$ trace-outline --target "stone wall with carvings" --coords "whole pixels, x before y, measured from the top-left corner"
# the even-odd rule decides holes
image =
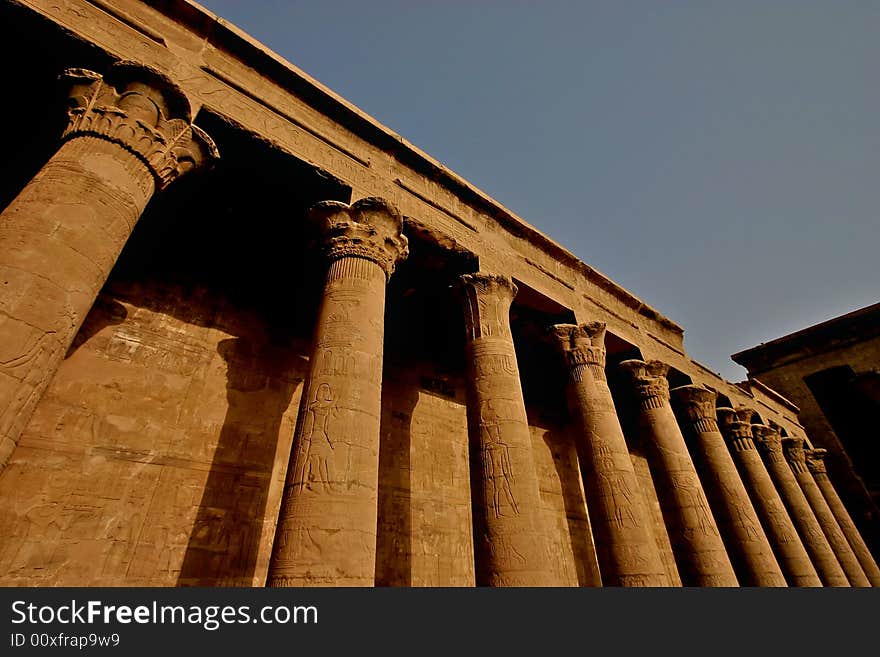
[[[263,582],[304,370],[301,344],[271,345],[261,318],[235,310],[205,289],[135,283],[111,285],[100,297],[58,373],[50,385],[0,482],[0,581],[4,584],[49,585],[127,584],[132,585],[218,584],[245,585]]]

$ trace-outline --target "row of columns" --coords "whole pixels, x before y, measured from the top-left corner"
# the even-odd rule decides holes
[[[219,157],[211,138],[194,125],[185,94],[162,73],[140,65],[120,61],[105,76],[78,68],[63,75],[70,89],[69,122],[58,151],[0,216],[0,467],[4,465],[151,196],[182,175]],[[751,411],[715,408],[715,392],[694,385],[669,390],[666,365],[657,361],[626,360],[619,365],[632,393],[639,434],[648,447],[653,475],[683,584],[697,586],[864,586],[880,584],[880,571],[824,471],[824,450],[804,451],[802,438],[782,439],[772,427],[750,424]],[[375,572],[380,418],[386,282],[409,251],[399,210],[380,198],[366,198],[354,203],[324,202],[312,208],[309,216],[321,232],[328,268],[314,333],[268,575],[269,586],[373,585]],[[462,276],[456,288],[463,304],[467,354],[467,407],[473,466],[476,563],[480,584],[497,586],[554,585],[537,476],[508,312],[518,289],[509,277],[479,273]],[[577,446],[603,584],[623,586],[664,586],[670,584],[606,377],[605,325],[597,323],[554,326],[552,332],[568,371],[568,404],[577,427]]]

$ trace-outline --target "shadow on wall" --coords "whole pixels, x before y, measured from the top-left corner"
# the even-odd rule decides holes
[[[221,341],[216,349],[227,365],[227,410],[181,568],[177,584],[182,586],[207,585],[251,586],[256,572],[264,523],[274,525],[275,519],[267,516],[267,504],[277,444],[286,445],[289,441],[278,438],[284,414],[305,374],[307,363],[295,350],[239,337]]]
[[[578,462],[571,435],[566,430],[546,430],[542,436],[552,455],[555,468],[559,478],[565,512],[579,587],[591,587],[602,586],[587,512],[586,503],[581,485],[578,469]]]
[[[395,586],[406,587],[412,585],[412,501],[410,456],[412,445],[413,411],[419,398],[418,388],[412,382],[400,383],[387,370],[383,376],[383,384],[379,464],[378,513],[375,585],[380,586]]]

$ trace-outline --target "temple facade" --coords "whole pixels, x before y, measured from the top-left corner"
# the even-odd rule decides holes
[[[880,569],[824,466],[825,448],[799,423],[797,406],[757,378],[734,385],[687,356],[682,328],[516,216],[496,201],[235,27],[186,0],[4,0],[0,5],[0,46],[9,65],[6,154],[0,178],[0,584],[23,586],[871,586],[880,584]]]

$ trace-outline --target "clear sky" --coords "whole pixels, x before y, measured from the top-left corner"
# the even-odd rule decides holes
[[[231,21],[461,175],[685,328],[685,346],[690,356],[737,382],[745,371],[728,359],[732,353],[879,300],[880,282],[880,2],[783,0],[518,2],[497,0],[362,1],[203,0],[202,5]]]

